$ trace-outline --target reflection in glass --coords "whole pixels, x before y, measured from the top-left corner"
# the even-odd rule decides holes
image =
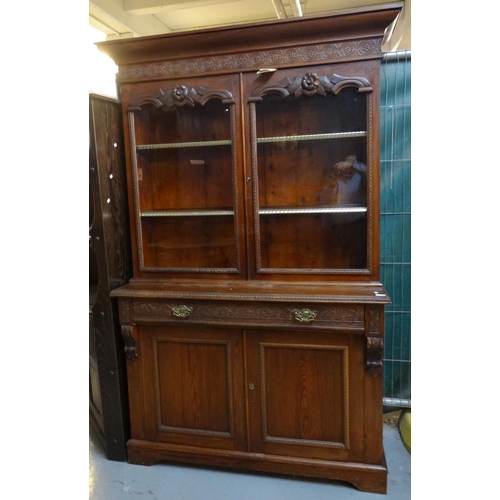
[[[367,265],[367,184],[366,146],[367,142],[366,119],[366,96],[358,94],[356,89],[346,88],[337,95],[290,97],[285,98],[271,94],[263,96],[262,101],[255,104],[256,124],[260,265],[260,269],[306,270],[365,269]],[[283,131],[289,131],[291,135],[285,136]]]
[[[356,160],[356,155],[348,155],[345,160],[337,163],[327,169],[327,181],[323,189],[319,195],[319,199],[322,204],[357,205],[366,206],[366,180],[367,166]]]

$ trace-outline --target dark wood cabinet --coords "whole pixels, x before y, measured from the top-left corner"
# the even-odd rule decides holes
[[[90,421],[102,441],[107,457],[112,460],[126,461],[126,442],[129,436],[129,424],[127,398],[125,359],[123,352],[123,340],[121,336],[116,299],[110,297],[111,290],[127,283],[131,276],[131,254],[129,228],[122,118],[120,101],[96,94],[89,94],[89,101],[89,383],[89,401]]]
[[[382,404],[383,310],[389,300],[379,276],[379,68],[384,32],[400,12],[401,5],[395,4],[316,18],[306,18],[110,42],[98,45],[117,62],[124,121],[133,257],[133,279],[111,293],[118,298],[121,329],[126,351],[132,438],[127,442],[129,462],[146,464],[167,460],[343,480],[367,491],[385,492],[387,471],[382,444]]]

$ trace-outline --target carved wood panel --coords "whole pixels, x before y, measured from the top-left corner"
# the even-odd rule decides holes
[[[169,322],[174,321],[187,323],[222,324],[241,326],[257,325],[296,326],[308,326],[336,330],[347,330],[362,333],[364,329],[364,305],[332,305],[299,303],[289,304],[285,303],[239,302],[226,301],[222,302],[199,302],[195,301],[175,302],[156,300],[135,300],[133,306],[134,322]],[[189,313],[181,318],[176,314],[178,307],[189,307]],[[302,320],[301,312],[309,310],[315,314],[307,321]]]
[[[144,79],[153,80],[184,76],[213,74],[228,72],[254,70],[267,67],[289,67],[297,65],[305,65],[348,61],[362,57],[377,57],[381,55],[381,45],[382,39],[377,37],[351,41],[290,47],[280,49],[251,51],[235,54],[213,55],[176,60],[152,62],[145,64],[132,64],[120,67],[117,79],[119,83],[139,81]]]

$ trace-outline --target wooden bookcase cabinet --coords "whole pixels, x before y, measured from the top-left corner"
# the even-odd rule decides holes
[[[390,302],[379,277],[379,63],[384,32],[402,8],[396,4],[317,18],[273,22],[103,43],[98,46],[119,65],[118,79],[124,113],[134,272],[130,283],[111,292],[118,299],[127,363],[132,438],[127,443],[128,461],[145,465],[164,460],[344,480],[365,491],[385,492],[387,472],[382,441],[383,306]]]

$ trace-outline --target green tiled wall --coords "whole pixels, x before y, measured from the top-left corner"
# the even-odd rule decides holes
[[[411,401],[411,299],[410,295],[411,273],[411,87],[411,59],[410,50],[387,55],[382,62],[381,71],[381,217],[380,221],[381,233],[381,278],[393,303],[386,307],[385,319],[384,384],[384,403],[389,406],[409,406]]]

